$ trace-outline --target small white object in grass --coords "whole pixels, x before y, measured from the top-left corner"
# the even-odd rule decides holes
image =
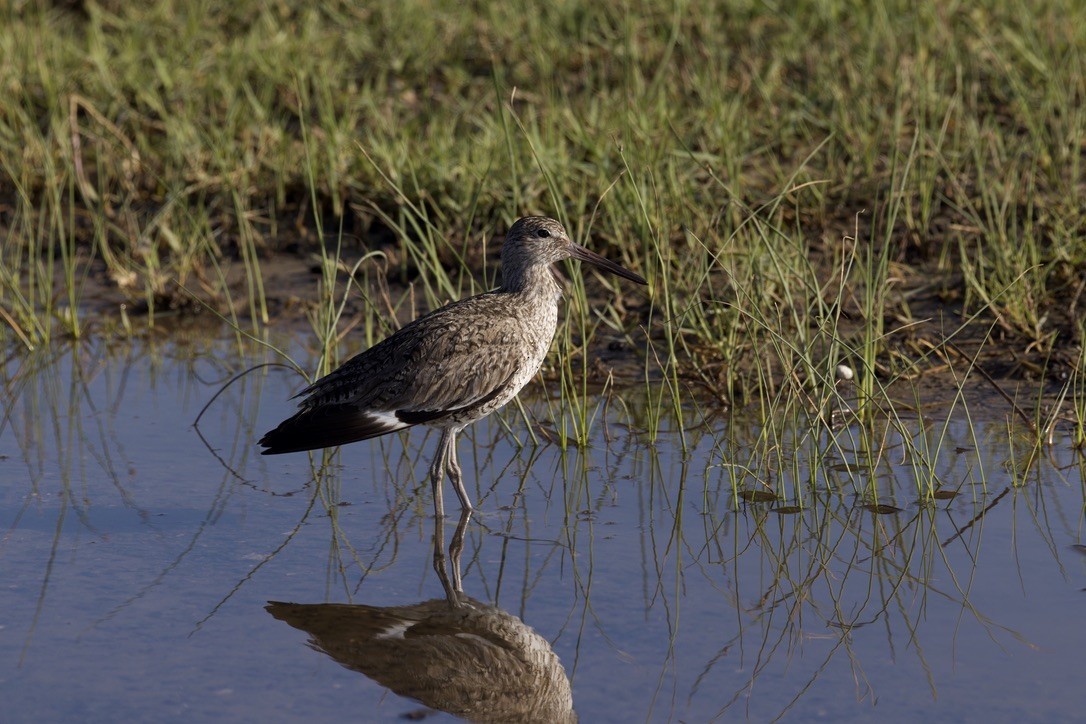
[[[848,381],[853,379],[854,375],[852,368],[844,364],[839,364],[836,368],[837,377],[841,380]]]

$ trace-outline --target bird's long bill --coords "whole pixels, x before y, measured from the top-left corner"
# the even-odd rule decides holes
[[[612,261],[582,246],[573,243],[570,247],[570,252],[572,257],[591,264],[599,268],[621,277],[640,284],[647,285],[647,280],[635,273]]]

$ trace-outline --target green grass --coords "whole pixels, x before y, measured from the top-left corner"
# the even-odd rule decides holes
[[[597,282],[577,283],[564,337],[570,349],[588,347],[599,328],[642,344],[661,405],[676,406],[686,385],[702,386],[726,402],[798,392],[820,409],[833,395],[833,368],[842,361],[856,369],[863,399],[937,361],[944,330],[967,320],[996,330],[984,343],[1013,362],[1065,359],[1078,380],[1086,254],[1082,161],[1086,142],[1086,8],[1076,2],[881,3],[810,0],[776,8],[756,2],[553,2],[526,8],[496,2],[468,12],[450,0],[344,3],[240,2],[226,10],[214,2],[86,3],[60,11],[43,2],[7,4],[0,14],[0,273],[0,336],[29,348],[94,327],[83,293],[100,284],[129,305],[122,323],[95,327],[129,331],[169,310],[195,309],[191,293],[257,332],[273,320],[277,291],[265,285],[264,267],[274,254],[297,247],[320,258],[326,294],[384,232],[396,243],[393,264],[376,254],[360,267],[366,314],[350,321],[326,297],[309,308],[326,344],[349,324],[364,326],[368,340],[427,308],[488,287],[495,278],[481,251],[519,215],[542,212],[563,219],[573,235],[654,280],[648,294],[621,288],[619,304],[599,299]],[[570,435],[582,440],[591,411],[583,408]],[[1069,408],[1083,410],[1079,383]]]

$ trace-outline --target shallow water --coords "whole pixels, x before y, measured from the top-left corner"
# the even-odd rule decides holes
[[[446,593],[434,569],[430,491],[423,482],[437,435],[422,430],[347,447],[337,455],[259,457],[254,440],[290,412],[299,378],[277,368],[248,376],[212,403],[197,433],[191,423],[224,380],[262,356],[238,353],[232,341],[178,333],[170,341],[111,347],[99,343],[57,344],[49,354],[13,355],[3,367],[5,401],[0,443],[0,678],[4,721],[392,721],[428,710],[387,688],[400,661],[416,697],[428,698],[422,672],[440,669],[443,689],[494,713],[502,690],[520,702],[560,686],[533,668],[452,680],[468,658],[499,649],[530,663],[560,659],[581,721],[888,720],[1072,721],[1082,717],[1082,652],[1086,650],[1083,462],[1062,438],[1025,472],[1028,440],[1009,433],[999,410],[980,422],[930,420],[915,433],[935,450],[933,471],[959,496],[920,506],[914,481],[927,470],[891,432],[882,441],[880,458],[859,454],[849,445],[783,427],[775,447],[765,448],[758,422],[737,417],[700,426],[692,403],[683,433],[673,418],[653,445],[644,389],[590,402],[593,444],[583,449],[531,444],[525,417],[513,408],[462,435],[459,456],[479,510],[465,525],[461,562],[464,593],[479,602],[469,622],[427,619],[431,634],[474,649],[414,650],[387,648],[412,637],[389,634],[389,616],[433,614],[416,606]],[[761,479],[786,496],[781,502],[748,503],[733,496],[732,481],[749,490]],[[537,395],[526,400],[527,417],[552,428],[558,405]],[[877,515],[861,506],[869,483],[899,511]],[[268,602],[361,604],[358,609],[266,609]],[[515,630],[514,639],[460,626],[482,626],[485,618]],[[386,626],[371,646],[364,638],[374,616]],[[303,623],[320,628],[318,645],[308,646]],[[454,514],[440,531],[446,545],[457,531]],[[446,507],[455,514],[456,497],[446,489]],[[317,614],[352,617],[334,625]]]

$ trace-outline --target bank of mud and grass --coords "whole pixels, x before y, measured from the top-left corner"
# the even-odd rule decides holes
[[[961,389],[1006,404],[1002,394],[1082,420],[1086,236],[1083,227],[1086,24],[1070,22],[1060,3],[986,2],[959,8],[901,2],[872,8],[810,0],[781,13],[760,5],[563,3],[544,7],[460,9],[458,3],[333,3],[310,9],[285,3],[238,3],[227,10],[199,13],[169,2],[137,7],[122,3],[24,4],[7,8],[0,29],[0,155],[7,180],[0,185],[0,330],[12,347],[37,348],[58,335],[139,334],[179,315],[218,314],[248,333],[293,323],[329,347],[343,334],[364,346],[420,312],[495,284],[500,236],[515,217],[531,212],[558,216],[576,238],[652,279],[649,290],[630,290],[589,274],[584,286],[574,275],[554,378],[583,365],[597,380],[655,378],[675,391],[698,390],[727,407],[792,395],[818,409],[840,392],[844,365],[861,400],[952,400]]]

